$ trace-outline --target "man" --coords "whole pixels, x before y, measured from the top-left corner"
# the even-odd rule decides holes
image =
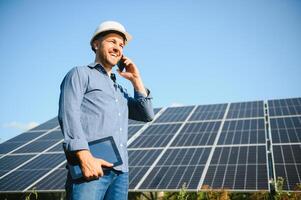
[[[66,187],[67,199],[84,199],[82,200],[95,199],[118,200],[127,199],[128,187],[128,166],[127,143],[128,118],[143,121],[151,121],[154,115],[151,100],[150,90],[145,89],[137,67],[130,59],[123,55],[123,47],[131,40],[131,36],[120,23],[112,21],[105,21],[96,30],[90,42],[91,47],[95,54],[95,62],[86,66],[76,67],[70,70],[65,77],[61,85],[61,91],[59,105],[59,114],[58,116],[61,128],[64,135],[64,147],[67,153],[74,155],[79,162],[83,176],[83,178],[78,180],[73,180],[68,172]],[[112,135],[117,146],[123,162],[121,166],[112,167],[112,164],[104,160],[94,158],[89,149],[88,142]],[[117,84],[115,76],[112,72],[112,68],[120,61],[126,66],[124,71],[118,70],[119,75],[131,82],[134,88],[134,97],[129,97],[124,88]],[[110,170],[103,170],[102,167],[109,167]]]

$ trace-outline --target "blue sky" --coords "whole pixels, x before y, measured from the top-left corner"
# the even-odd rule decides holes
[[[174,1],[170,0],[138,1],[101,1],[19,0],[0,0],[0,7],[0,84],[1,97],[0,110],[0,143],[24,131],[29,127],[42,123],[57,115],[59,90],[60,83],[64,76],[72,67],[94,62],[94,53],[90,50],[89,41],[98,24],[105,20],[116,20],[122,23],[134,37],[123,53],[131,58],[139,68],[145,84],[152,91],[154,107],[162,107],[174,104],[181,105],[207,104],[297,97],[301,97],[301,37],[301,1],[293,0],[237,0],[221,1],[209,0],[205,1],[197,0]],[[119,82],[132,91],[131,85],[119,77]]]

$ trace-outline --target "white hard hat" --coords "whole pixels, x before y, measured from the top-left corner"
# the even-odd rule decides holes
[[[132,36],[127,32],[126,31],[123,25],[115,21],[106,21],[102,23],[97,27],[97,28],[94,33],[90,41],[90,44],[93,49],[93,45],[92,44],[96,36],[102,33],[110,31],[115,31],[121,33],[125,38],[125,44],[127,44],[132,38]]]

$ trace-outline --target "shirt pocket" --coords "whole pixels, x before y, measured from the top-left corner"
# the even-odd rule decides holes
[[[114,92],[110,86],[108,82],[109,81],[104,78],[100,79],[94,80],[92,80],[88,85],[87,89],[85,93],[85,95],[89,96],[93,96],[97,98],[114,98]]]

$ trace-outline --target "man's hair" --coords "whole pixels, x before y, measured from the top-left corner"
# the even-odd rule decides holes
[[[111,33],[115,33],[123,37],[124,43],[126,40],[126,39],[125,35],[118,31],[110,30],[108,31],[102,32],[95,36],[92,42],[91,50],[92,49],[96,54],[96,51],[93,45],[93,43],[95,40],[99,40],[101,39],[106,35]]]

